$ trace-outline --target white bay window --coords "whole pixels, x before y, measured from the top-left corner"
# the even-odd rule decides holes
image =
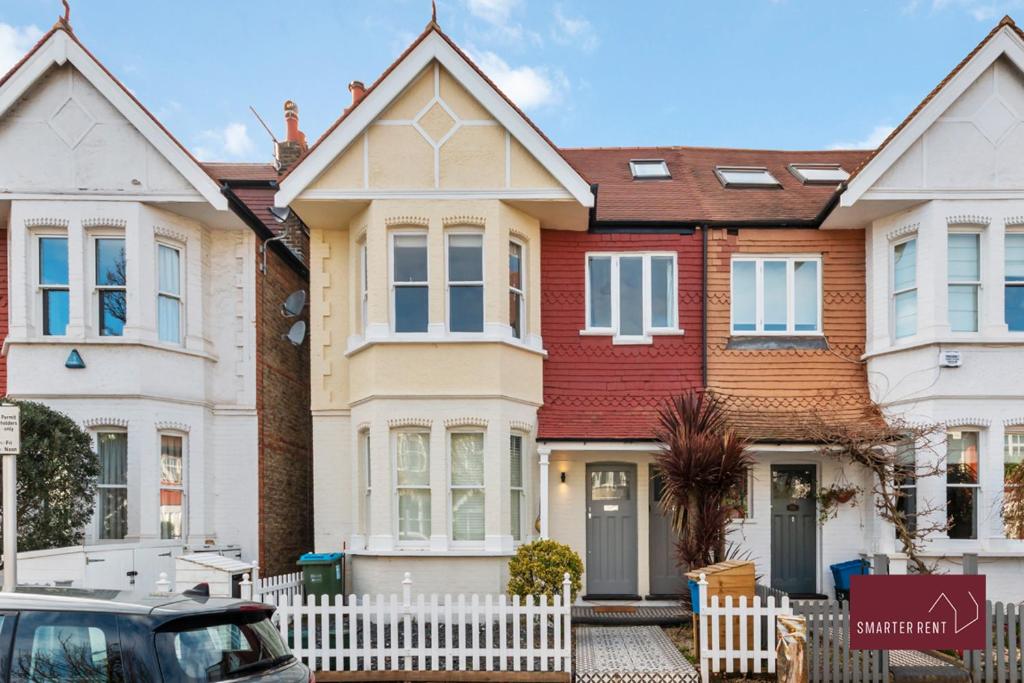
[[[160,438],[160,488],[159,492],[160,502],[160,539],[183,539],[185,518],[184,438],[180,436],[164,434]]]
[[[426,233],[398,233],[392,235],[392,309],[393,330],[397,333],[420,333],[427,332],[429,303],[427,237]]]
[[[899,339],[914,335],[917,331],[917,271],[916,264],[917,238],[911,238],[893,245],[892,249],[893,259],[892,284],[892,313],[893,337]]]
[[[456,542],[483,542],[485,534],[484,484],[484,434],[480,432],[451,432],[450,437],[450,469],[451,539]]]
[[[955,332],[977,332],[979,328],[979,294],[981,282],[980,234],[951,232],[948,236],[948,310],[950,329]]]
[[[801,335],[822,334],[821,309],[821,287],[822,277],[821,258],[817,256],[774,256],[756,257],[733,257],[731,279],[731,329],[733,334],[778,334]]]
[[[431,534],[431,494],[429,478],[429,466],[430,456],[429,449],[430,433],[425,431],[397,431],[394,435],[397,511],[398,511],[398,539],[399,543],[420,544],[428,542]]]
[[[479,233],[453,233],[447,235],[448,328],[450,332],[482,332],[484,328],[483,235]]]
[[[123,431],[101,431],[96,434],[96,446],[100,464],[100,472],[97,482],[97,502],[96,509],[97,535],[100,540],[118,540],[126,538],[128,517],[127,464],[128,459],[127,442],[127,434]]]
[[[160,341],[175,344],[181,344],[182,293],[181,286],[181,252],[178,248],[164,244],[158,244],[158,292],[157,296],[158,318],[158,335]]]
[[[511,434],[510,439],[509,457],[510,471],[510,510],[511,516],[510,529],[513,540],[518,542],[522,540],[523,532],[523,521],[522,516],[525,495],[524,484],[523,436],[519,434]]]

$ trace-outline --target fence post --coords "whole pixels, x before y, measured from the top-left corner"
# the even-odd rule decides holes
[[[699,577],[698,586],[698,608],[699,653],[701,669],[701,681],[710,681],[710,677],[709,660],[707,654],[709,643],[709,636],[707,627],[710,622],[707,618],[708,607],[707,602],[707,588],[708,584],[705,573],[701,573]]]
[[[971,553],[964,553],[962,557],[962,573],[965,575],[976,575],[978,572],[978,558],[977,554]]]
[[[253,584],[257,586],[257,583],[260,578],[260,568],[257,561],[253,560],[251,563],[252,569],[250,573]]]
[[[887,575],[889,572],[889,560],[888,555],[882,553],[878,553],[873,556],[873,572],[877,575]]]
[[[171,583],[166,572],[160,572],[159,577],[156,583],[156,588],[157,592],[162,593],[169,593],[171,589]]]
[[[245,572],[239,585],[240,587],[240,598],[244,600],[253,601],[253,590],[254,586],[252,581],[250,579],[250,574]]]
[[[561,671],[572,671],[571,621],[571,612],[572,608],[571,599],[571,581],[569,572],[565,572],[563,576],[562,594],[563,598],[562,602],[563,612],[561,616],[562,622],[555,627],[563,629],[562,640],[563,654],[559,655],[562,657]]]

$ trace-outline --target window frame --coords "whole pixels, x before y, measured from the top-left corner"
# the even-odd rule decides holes
[[[461,228],[457,227],[444,231],[444,265],[445,287],[445,330],[450,335],[464,335],[479,336],[484,334],[487,328],[486,313],[487,304],[486,299],[486,254],[485,235],[482,228]],[[463,235],[479,236],[480,240],[481,280],[450,280],[450,237]],[[451,293],[453,287],[479,287],[481,292],[481,327],[480,331],[451,330],[452,318]]]
[[[67,328],[70,327],[71,307],[70,266],[70,239],[66,230],[54,230],[52,231],[35,231],[31,233],[35,249],[34,265],[35,269],[34,278],[36,284],[38,313],[40,322],[39,329],[40,336],[50,337],[59,339],[68,337]],[[42,283],[43,273],[43,254],[42,243],[43,239],[63,239],[65,243],[67,267],[68,267],[67,283],[61,284],[46,284]],[[65,325],[65,333],[60,335],[47,333],[47,294],[52,291],[62,291],[67,292],[68,302],[68,319]]]
[[[1007,470],[1008,458],[1011,447],[1010,441],[1012,437],[1021,437],[1021,443],[1012,447],[1019,448],[1024,452],[1024,426],[1020,425],[1006,426],[1003,438],[1003,460],[1002,493],[1005,502],[1006,492],[1010,489],[1020,488],[1021,484],[1008,484],[1007,479],[1008,472]],[[1006,523],[1003,517],[1005,516],[1004,505],[1000,505],[1000,515],[1002,522],[1003,536],[1009,540],[1024,540],[1024,528],[1021,536],[1012,537],[1007,534]],[[1022,460],[1014,466],[1016,468],[1024,468],[1024,453],[1022,453]]]
[[[390,438],[391,444],[392,497],[393,503],[393,521],[392,525],[396,548],[428,548],[430,544],[430,537],[434,531],[435,521],[431,513],[430,526],[430,532],[425,540],[401,540],[400,502],[400,490],[424,490],[428,493],[431,507],[433,503],[433,494],[431,484],[431,470],[433,455],[431,451],[431,429],[427,427],[403,427],[391,430]],[[398,479],[398,433],[412,433],[427,434],[427,484],[399,484]]]
[[[983,447],[983,440],[982,436],[985,432],[982,428],[971,425],[960,427],[947,428],[946,451],[945,457],[946,471],[944,485],[946,501],[945,514],[947,522],[950,518],[948,503],[949,489],[954,488],[970,489],[974,491],[972,523],[974,528],[972,535],[966,538],[955,538],[949,535],[948,528],[946,534],[948,539],[955,541],[978,541],[981,534],[981,502],[980,498],[982,477]],[[954,433],[959,433],[962,441],[964,433],[975,433],[977,438],[977,468],[976,483],[970,484],[949,482],[949,441]]]
[[[509,324],[514,339],[524,342],[528,333],[527,314],[527,302],[526,298],[527,284],[527,246],[523,240],[509,237],[509,261],[511,261],[511,245],[519,246],[520,254],[520,288],[515,288],[511,283],[511,268],[508,269],[509,281],[508,286],[511,306],[511,296],[518,296],[518,316],[520,324],[519,334],[517,335],[513,326]],[[509,313],[511,317],[511,307]]]
[[[427,229],[400,228],[388,232],[388,274],[390,297],[390,320],[389,324],[391,334],[400,337],[424,337],[429,334],[430,326],[430,280],[431,276],[430,257],[430,236]],[[426,254],[426,279],[422,281],[399,282],[395,281],[395,238],[402,236],[418,236],[424,238]],[[427,327],[424,331],[402,332],[397,331],[397,289],[401,287],[425,287],[427,292]]]
[[[683,330],[679,328],[679,285],[678,252],[672,251],[637,251],[591,252],[584,253],[585,308],[584,317],[585,326],[582,335],[613,336],[613,344],[652,343],[652,336],[663,335],[682,334]],[[620,258],[642,257],[643,333],[638,335],[625,335],[620,333]],[[652,258],[671,258],[673,286],[668,307],[671,317],[669,325],[662,327],[653,327],[652,320],[651,262]],[[611,310],[610,321],[611,325],[607,327],[599,327],[591,325],[591,290],[590,267],[591,259],[603,259],[610,259],[610,302]]]
[[[447,524],[448,543],[454,548],[482,548],[486,542],[487,530],[487,521],[486,506],[487,494],[486,487],[487,451],[488,437],[486,428],[479,426],[467,426],[447,429],[445,434],[446,446]],[[478,434],[482,436],[481,457],[481,485],[457,485],[452,482],[454,471],[452,460],[453,454],[452,437],[457,434]],[[483,514],[483,537],[478,540],[456,540],[454,536],[454,494],[456,490],[480,491],[484,503]]]
[[[358,263],[359,283],[358,289],[360,298],[359,303],[359,327],[361,334],[365,336],[368,326],[368,241],[365,236],[357,242],[359,265]],[[429,301],[429,284],[428,286],[428,303]]]
[[[156,281],[155,285],[157,305],[157,338],[159,343],[174,346],[184,346],[186,323],[186,316],[185,293],[187,289],[185,255],[184,245],[165,239],[157,239],[155,243],[156,269]],[[178,253],[178,278],[180,291],[177,295],[160,289],[161,274],[160,269],[160,247],[171,249]],[[178,342],[168,341],[161,338],[159,316],[159,307],[161,298],[165,298],[177,301],[178,307]]]
[[[641,159],[630,159],[629,164],[632,180],[667,180],[672,178],[671,172],[665,159],[653,158],[645,158]],[[646,175],[637,173],[637,169],[641,166],[649,166],[655,164],[659,164],[664,172],[657,175]]]
[[[1024,334],[1024,328],[1018,329],[1011,329],[1008,320],[1006,320],[1006,298],[1005,294],[1008,288],[1014,288],[1019,287],[1024,289],[1024,280],[1020,281],[1008,281],[1006,271],[1006,259],[1007,251],[1005,247],[1005,240],[1011,236],[1017,236],[1024,239],[1024,229],[1017,227],[1007,227],[1004,236],[1004,248],[1003,289],[1004,303],[1003,307],[1004,315],[1004,323],[1007,327],[1007,331],[1012,334]]]
[[[894,461],[894,489],[900,492],[901,498],[913,501],[913,513],[907,515],[907,523],[911,530],[916,530],[918,516],[917,509],[918,495],[917,444],[909,439],[895,446]],[[908,479],[900,473],[900,467],[906,468],[908,464],[899,462],[900,448],[908,448],[913,457],[913,461],[909,464],[912,469],[912,474],[909,478],[910,483],[905,483]],[[897,507],[900,501],[897,500]]]
[[[129,532],[131,513],[129,489],[130,481],[129,472],[131,457],[128,428],[112,425],[100,425],[90,429],[90,434],[95,452],[99,454],[99,444],[101,435],[110,434],[123,434],[125,438],[126,459],[125,464],[125,484],[102,484],[99,480],[102,474],[102,460],[100,464],[100,471],[97,477],[96,492],[94,503],[92,530],[94,542],[98,544],[104,544],[123,543],[129,536]],[[121,537],[107,538],[102,537],[103,523],[99,515],[100,509],[100,490],[115,489],[124,491],[126,516],[125,525],[125,535]]]
[[[730,337],[770,336],[791,337],[797,336],[812,337],[825,337],[823,322],[823,254],[734,254],[730,261]],[[765,295],[764,288],[764,265],[766,261],[786,261],[787,313],[787,330],[764,330],[764,314]],[[795,278],[795,263],[813,261],[817,263],[817,311],[816,330],[795,330],[795,299],[796,295]],[[735,267],[736,262],[755,262],[755,330],[736,330],[736,298]]]
[[[717,178],[724,188],[753,189],[778,189],[783,187],[781,183],[767,167],[747,166],[714,166],[714,172]],[[755,182],[733,181],[728,180],[725,175],[727,173],[765,173],[772,182]]]
[[[188,488],[188,452],[189,442],[187,433],[174,430],[159,430],[158,435],[158,448],[159,456],[163,458],[163,438],[166,437],[179,439],[181,444],[181,485],[168,485],[163,482],[162,477],[159,481],[158,491],[160,495],[164,491],[177,491],[181,493],[181,534],[179,537],[163,538],[163,531],[158,512],[158,524],[161,541],[172,541],[185,542],[188,536],[188,521],[189,517],[188,510],[189,501]],[[160,471],[162,476],[162,465]]]
[[[128,326],[128,276],[127,265],[129,260],[127,239],[125,233],[103,232],[88,235],[91,246],[91,274],[93,298],[93,312],[96,316],[95,335],[102,338],[109,337],[125,337],[125,331]],[[99,274],[99,242],[106,240],[119,240],[124,243],[125,263],[125,285],[102,285],[98,284]],[[102,308],[103,292],[119,291],[123,292],[125,299],[125,318],[123,322],[121,334],[102,334],[104,329]]]
[[[527,437],[522,431],[512,430],[509,436],[509,453],[510,475],[509,483],[510,499],[518,497],[520,509],[518,530],[514,527],[514,522],[511,517],[511,502],[510,505],[510,530],[514,544],[520,544],[526,542],[525,525],[526,500],[527,470],[527,453],[526,449]],[[511,455],[512,439],[520,439],[520,486],[515,486],[511,477],[512,471],[512,460]]]
[[[357,432],[359,454],[363,472],[361,484],[364,490],[362,502],[363,511],[363,530],[367,537],[370,533],[370,518],[372,491],[372,440],[370,428],[363,428]]]
[[[891,337],[894,341],[913,338],[918,332],[918,298],[917,294],[919,290],[918,282],[919,244],[915,244],[914,280],[913,286],[898,290],[896,288],[896,248],[901,245],[907,244],[911,242],[918,242],[918,235],[914,233],[891,242],[889,248],[889,273],[890,277],[889,296],[889,314]],[[915,319],[914,332],[901,336],[897,334],[896,325],[896,301],[897,297],[911,292],[915,293]]]
[[[946,248],[947,254],[946,263],[947,267],[946,278],[946,315],[950,333],[960,335],[977,334],[981,332],[983,323],[983,281],[986,267],[983,244],[983,231],[975,228],[951,228],[947,230]],[[949,272],[949,238],[954,235],[976,235],[977,243],[978,279],[975,281],[961,280],[953,281]],[[952,286],[973,286],[975,289],[976,309],[975,330],[953,330],[950,307],[949,292]]]
[[[801,181],[805,185],[838,185],[845,182],[849,179],[849,173],[838,163],[798,163],[789,164],[788,169],[794,177]],[[834,170],[839,172],[845,174],[845,178],[824,180],[822,179],[811,179],[804,175],[803,169],[816,170]]]

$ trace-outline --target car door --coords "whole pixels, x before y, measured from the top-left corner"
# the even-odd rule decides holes
[[[24,611],[18,616],[9,668],[8,680],[14,683],[30,683],[37,681],[101,680],[107,683],[123,683],[125,679],[122,664],[116,616],[106,613],[45,611]]]
[[[13,612],[0,612],[0,681],[7,681],[10,668],[11,649],[18,613]]]

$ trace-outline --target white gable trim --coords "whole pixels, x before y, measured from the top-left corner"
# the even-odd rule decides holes
[[[95,60],[62,30],[57,30],[0,88],[0,116],[4,115],[53,65],[62,66],[69,61],[167,160],[197,191],[201,197],[218,210],[228,210],[228,204],[218,185],[100,66]]]
[[[557,151],[436,32],[431,32],[370,93],[283,181],[275,199],[277,205],[286,206],[300,196],[355,139],[366,128],[392,103],[432,60],[437,60],[496,119],[551,173],[573,198],[585,207],[593,207],[594,199],[589,185]]]
[[[1011,26],[1003,26],[974,56],[904,127],[850,182],[840,198],[840,206],[851,206],[865,195],[879,179],[932,125],[999,57],[1005,55],[1024,73],[1024,42]]]

